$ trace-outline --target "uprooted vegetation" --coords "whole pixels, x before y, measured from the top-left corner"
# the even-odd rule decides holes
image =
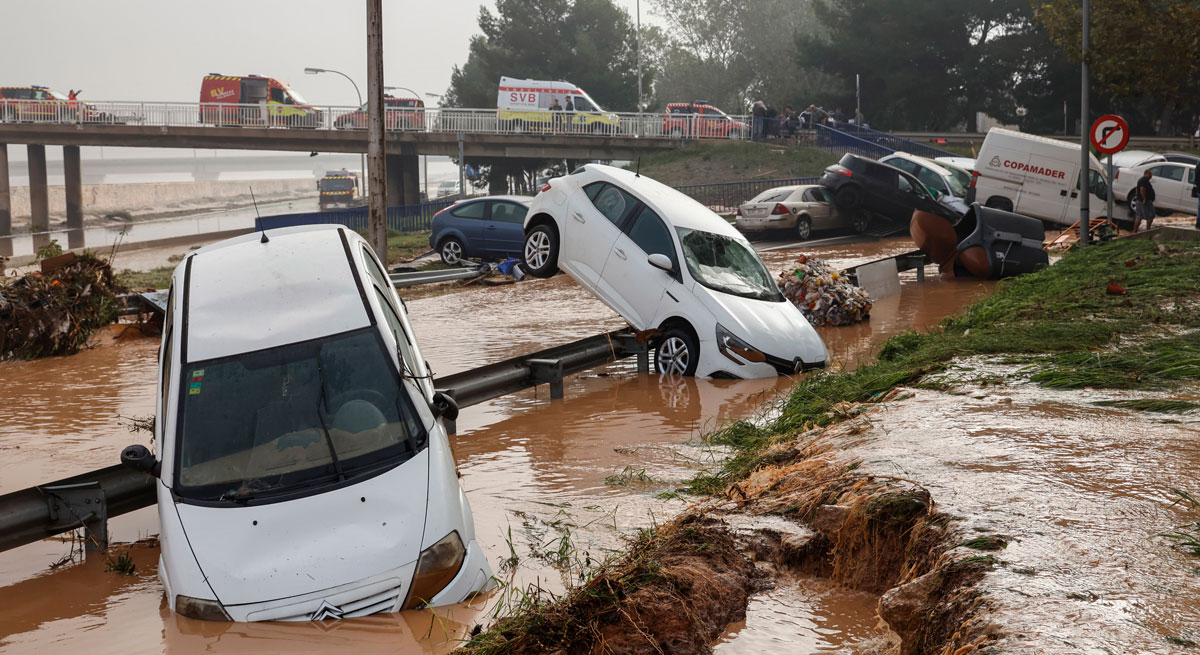
[[[121,306],[117,296],[125,291],[124,287],[116,280],[107,262],[87,253],[77,255],[62,255],[63,259],[45,272],[34,271],[0,287],[0,359],[27,359],[74,354],[85,346],[97,330],[112,323],[118,318]]]

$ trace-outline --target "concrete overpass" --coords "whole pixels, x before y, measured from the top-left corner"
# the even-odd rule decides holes
[[[7,145],[26,145],[33,233],[49,230],[46,146],[63,146],[63,167],[68,233],[83,228],[81,146],[110,146],[156,148],[187,148],[351,153],[364,153],[367,149],[367,131],[360,130],[282,127],[224,127],[190,124],[131,125],[60,121],[38,122],[0,122],[0,255],[12,254],[5,251],[12,228]],[[555,134],[388,130],[387,135],[387,191],[390,204],[416,204],[420,202],[418,155],[555,159],[634,159],[644,153],[678,148],[689,140],[660,135],[635,136],[582,133]],[[661,125],[661,115],[648,115],[646,120],[657,120]]]

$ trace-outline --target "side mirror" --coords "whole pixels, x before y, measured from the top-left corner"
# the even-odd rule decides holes
[[[158,464],[153,454],[143,445],[139,444],[135,444],[127,447],[121,453],[120,458],[122,464],[135,470],[143,472],[158,477]]]
[[[669,257],[660,253],[649,254],[647,261],[650,265],[660,269],[671,274],[674,274],[674,265]]]
[[[447,394],[441,391],[435,391],[431,405],[431,410],[435,419],[440,417],[450,421],[456,421],[459,414],[459,409],[455,400]]]

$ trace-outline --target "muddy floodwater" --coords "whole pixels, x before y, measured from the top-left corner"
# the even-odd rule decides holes
[[[629,532],[675,515],[691,501],[672,492],[699,469],[716,466],[722,454],[704,447],[698,438],[722,419],[755,416],[765,402],[789,390],[791,378],[740,381],[672,380],[637,373],[632,359],[567,378],[564,399],[551,401],[544,386],[464,409],[451,442],[475,517],[477,534],[498,576],[520,589],[535,583],[556,592],[580,565],[620,548]],[[106,571],[104,557],[71,558],[69,544],[50,539],[0,554],[0,652],[84,652],[94,653],[285,652],[432,653],[451,651],[463,636],[512,599],[498,592],[465,604],[441,609],[314,624],[218,624],[181,618],[167,610],[156,574],[158,550],[151,540],[128,548],[137,568],[131,577]],[[106,337],[99,346],[69,358],[0,364],[0,494],[116,463],[122,446],[148,440],[146,433],[132,434],[118,417],[148,416],[153,410],[157,339],[116,340]],[[625,322],[565,276],[507,286],[474,288],[407,302],[425,357],[439,376],[622,327]],[[873,597],[799,579],[754,597],[745,623],[729,627],[718,651],[804,653],[831,649],[862,636],[876,624]],[[886,337],[910,328],[925,328],[989,291],[989,282],[920,283],[908,272],[900,293],[876,302],[870,321],[852,327],[819,329],[836,363],[848,368],[871,357]],[[805,250],[842,267],[913,249],[907,238],[872,243]],[[112,539],[125,544],[155,535],[159,529],[153,507],[109,520]],[[770,252],[764,257],[773,272],[784,271],[797,252]]]

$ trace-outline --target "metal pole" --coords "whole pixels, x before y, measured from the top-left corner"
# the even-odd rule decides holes
[[[465,186],[465,171],[463,133],[459,132],[457,135],[459,174],[459,183],[460,181],[459,191],[460,197],[466,197]]]
[[[354,80],[348,75],[340,71],[329,69],[306,68],[306,72],[311,71],[315,73],[324,72],[334,73],[342,76],[350,81],[356,93],[357,102],[360,109],[363,103],[361,94],[359,88]],[[360,153],[360,174],[362,178],[362,186],[360,190],[363,196],[367,196],[369,192],[367,180],[366,153]]]
[[[1068,135],[1068,104],[1066,100],[1064,100],[1064,134],[1063,132],[1064,137]]]
[[[856,73],[856,123],[861,128],[859,117],[862,115],[861,108],[861,98],[860,75]]]
[[[428,190],[428,154],[422,156],[423,162],[424,193],[424,199],[426,203],[430,200]]]
[[[1079,244],[1086,247],[1090,240],[1090,209],[1088,184],[1090,171],[1090,156],[1089,139],[1090,135],[1089,110],[1089,78],[1088,63],[1090,8],[1089,0],[1082,0],[1082,52],[1081,75],[1081,112],[1080,129],[1081,163],[1079,191],[1080,203],[1080,229]]]
[[[1111,152],[1108,156],[1107,165],[1108,184],[1107,205],[1107,212],[1106,216],[1110,221],[1113,220],[1114,204],[1114,193],[1112,184],[1113,178],[1113,155]]]
[[[638,97],[637,102],[638,113],[643,113],[643,107],[642,69],[641,65],[640,46],[641,42],[640,37],[640,0],[636,2],[637,23],[636,44],[637,66]]]
[[[368,92],[368,114],[369,118],[368,143],[369,187],[371,191],[368,202],[369,212],[368,230],[371,244],[382,263],[387,266],[387,237],[386,214],[387,208],[385,138],[383,114],[383,71],[382,0],[367,0]]]

